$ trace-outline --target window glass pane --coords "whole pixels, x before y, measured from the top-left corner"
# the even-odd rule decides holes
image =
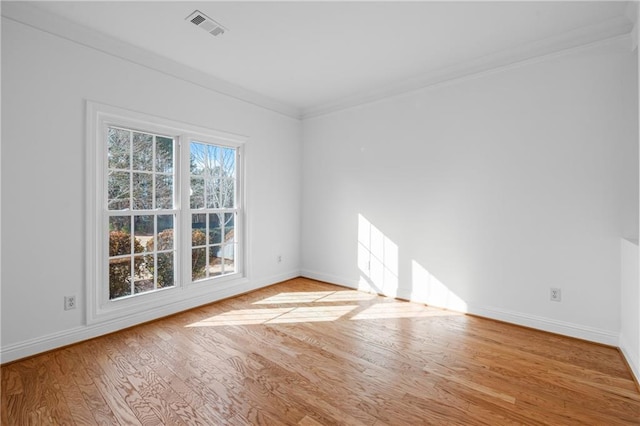
[[[173,177],[170,175],[156,175],[156,209],[169,209],[173,208]]]
[[[223,148],[221,156],[222,156],[221,162],[222,170],[221,176],[229,178],[230,177],[235,177],[236,171],[235,162],[236,154],[236,150],[231,148]]]
[[[154,269],[152,256],[134,256],[134,263],[135,268],[134,275],[134,292],[139,293],[149,291],[154,289],[153,269]],[[146,260],[150,260],[148,265]]]
[[[156,239],[158,242],[157,251],[167,250],[172,250],[174,246],[174,231],[173,227],[174,217],[173,215],[159,215],[157,218],[157,226],[158,234]],[[150,248],[153,249],[153,240]]]
[[[118,172],[110,171],[108,178],[108,210],[122,210],[130,208],[130,172]]]
[[[174,253],[173,252],[169,253],[159,253],[157,256],[157,284],[158,288],[169,287],[174,285]]]
[[[129,216],[109,217],[109,256],[116,256],[130,254],[131,252],[130,218]]]
[[[163,173],[173,173],[173,159],[174,155],[173,150],[173,139],[159,136],[156,139],[156,171]]]
[[[219,184],[220,184],[219,190],[220,196],[220,202],[219,206],[222,208],[231,208],[235,207],[235,196],[234,179],[221,179]]]
[[[209,246],[209,267],[208,271],[210,276],[216,276],[222,274],[221,253],[221,246],[217,245]]]
[[[213,214],[209,214],[209,244],[218,244],[222,242],[222,232],[221,225],[223,217],[223,214],[211,213]]]
[[[205,271],[206,263],[206,248],[197,248],[192,250],[192,281],[198,280],[206,277]]]
[[[130,221],[130,216],[110,216],[109,219],[109,231],[123,231],[130,235],[131,222]]]
[[[153,208],[152,203],[153,189],[152,185],[153,179],[152,174],[146,173],[133,173],[133,209],[140,210],[151,209]]]
[[[222,147],[192,141],[190,145],[191,165],[191,174],[199,177],[191,180],[191,208],[200,208],[201,204],[204,200],[204,207],[212,209],[227,208],[235,208],[236,203],[235,198],[236,158],[236,149]]]
[[[130,131],[113,128],[108,128],[108,167],[114,169],[130,169]]]
[[[192,246],[201,246],[206,245],[206,214],[192,214]]]
[[[146,171],[153,171],[153,135],[134,132],[133,137],[132,166],[133,170]]]
[[[135,253],[141,253],[147,250],[153,250],[154,221],[154,215],[140,215],[134,217],[134,236],[135,234],[134,249]]]
[[[196,178],[192,177],[191,180],[191,184],[190,193],[191,191],[190,200],[190,205],[191,209],[195,209],[204,208],[204,179],[200,178]]]
[[[224,273],[226,274],[235,272],[235,252],[238,244],[227,244],[222,247],[222,252],[224,268]]]
[[[207,152],[204,145],[198,143],[192,142],[190,145],[190,172],[192,175],[196,175],[200,176],[204,174],[206,161],[207,157]]]
[[[112,299],[129,295],[131,294],[131,260],[129,256],[125,258],[113,259],[109,259],[109,298]]]
[[[234,216],[236,216],[232,213],[224,213],[224,243],[233,243],[235,239],[234,236],[235,231]]]
[[[219,196],[220,196],[218,184],[218,179],[211,179],[205,180],[206,194],[206,208],[217,208],[221,207]]]
[[[206,164],[205,174],[212,178],[217,177],[221,175],[221,165],[220,160],[221,148],[217,146],[213,145],[206,145],[207,149]]]
[[[204,229],[196,229],[192,231],[192,246],[195,247],[202,246],[206,245],[206,235],[204,231]]]

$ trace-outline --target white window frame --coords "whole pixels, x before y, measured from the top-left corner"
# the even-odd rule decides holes
[[[86,322],[90,324],[139,315],[143,318],[145,313],[162,311],[164,307],[222,285],[232,285],[234,281],[246,277],[246,209],[244,195],[244,168],[243,147],[248,138],[241,136],[176,121],[99,103],[87,101],[86,106],[87,147],[86,156],[86,212]],[[109,298],[108,267],[108,215],[105,210],[105,199],[107,179],[106,130],[110,126],[119,127],[173,137],[175,142],[174,181],[176,218],[174,224],[176,235],[174,242],[177,254],[175,259],[176,279],[175,286],[111,300]],[[237,240],[238,247],[234,273],[191,282],[191,224],[189,164],[190,141],[209,143],[221,146],[236,148],[236,173],[237,177],[236,202],[238,213],[236,218]]]

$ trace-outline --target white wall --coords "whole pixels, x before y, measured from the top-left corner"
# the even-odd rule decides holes
[[[303,275],[413,299],[610,344],[617,345],[620,326],[620,237],[638,238],[638,172],[636,60],[625,38],[519,65],[304,121],[303,126]],[[549,301],[550,287],[562,288],[562,303]]]
[[[2,230],[2,362],[115,329],[150,317],[140,317],[98,329],[85,327],[84,303],[85,269],[84,261],[85,151],[85,99],[250,137],[246,147],[248,226],[251,233],[248,255],[250,259],[249,283],[234,290],[243,291],[298,275],[300,244],[300,146],[301,126],[299,121],[216,93],[198,86],[2,18]],[[78,295],[79,309],[63,311],[63,295]],[[212,288],[210,299],[223,297]],[[284,261],[278,265],[275,259],[280,253]]]
[[[628,241],[622,238],[621,242],[622,256],[621,269],[622,273],[621,288],[621,309],[620,314],[621,320],[620,339],[619,346],[630,366],[638,382],[640,383],[640,279],[638,241]],[[635,23],[635,27],[632,33],[637,63],[637,70],[640,72],[640,51],[637,47],[640,43],[640,9],[637,2],[628,4],[628,15]],[[640,127],[636,135],[636,143],[639,143]],[[640,83],[637,88],[638,92],[638,102],[640,102]],[[636,85],[640,80],[640,74],[636,73]]]

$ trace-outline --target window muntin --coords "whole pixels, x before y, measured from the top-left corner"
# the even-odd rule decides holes
[[[238,152],[237,148],[198,141],[191,141],[189,147],[190,193],[189,202],[191,214],[191,280],[196,281],[213,277],[231,274],[237,272],[236,262],[238,250],[238,241],[236,229],[236,223],[239,213],[237,187],[237,168]]]
[[[176,264],[177,252],[174,240],[177,219],[175,177],[175,157],[176,143],[175,138],[108,125],[106,146],[107,170],[106,201],[105,205],[108,239],[108,299],[112,300],[174,286],[176,282]]]

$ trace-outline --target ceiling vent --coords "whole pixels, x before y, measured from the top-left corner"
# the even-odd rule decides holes
[[[218,36],[224,33],[227,29],[218,23],[201,12],[197,10],[184,19],[189,21],[200,28],[201,28],[214,36]]]

